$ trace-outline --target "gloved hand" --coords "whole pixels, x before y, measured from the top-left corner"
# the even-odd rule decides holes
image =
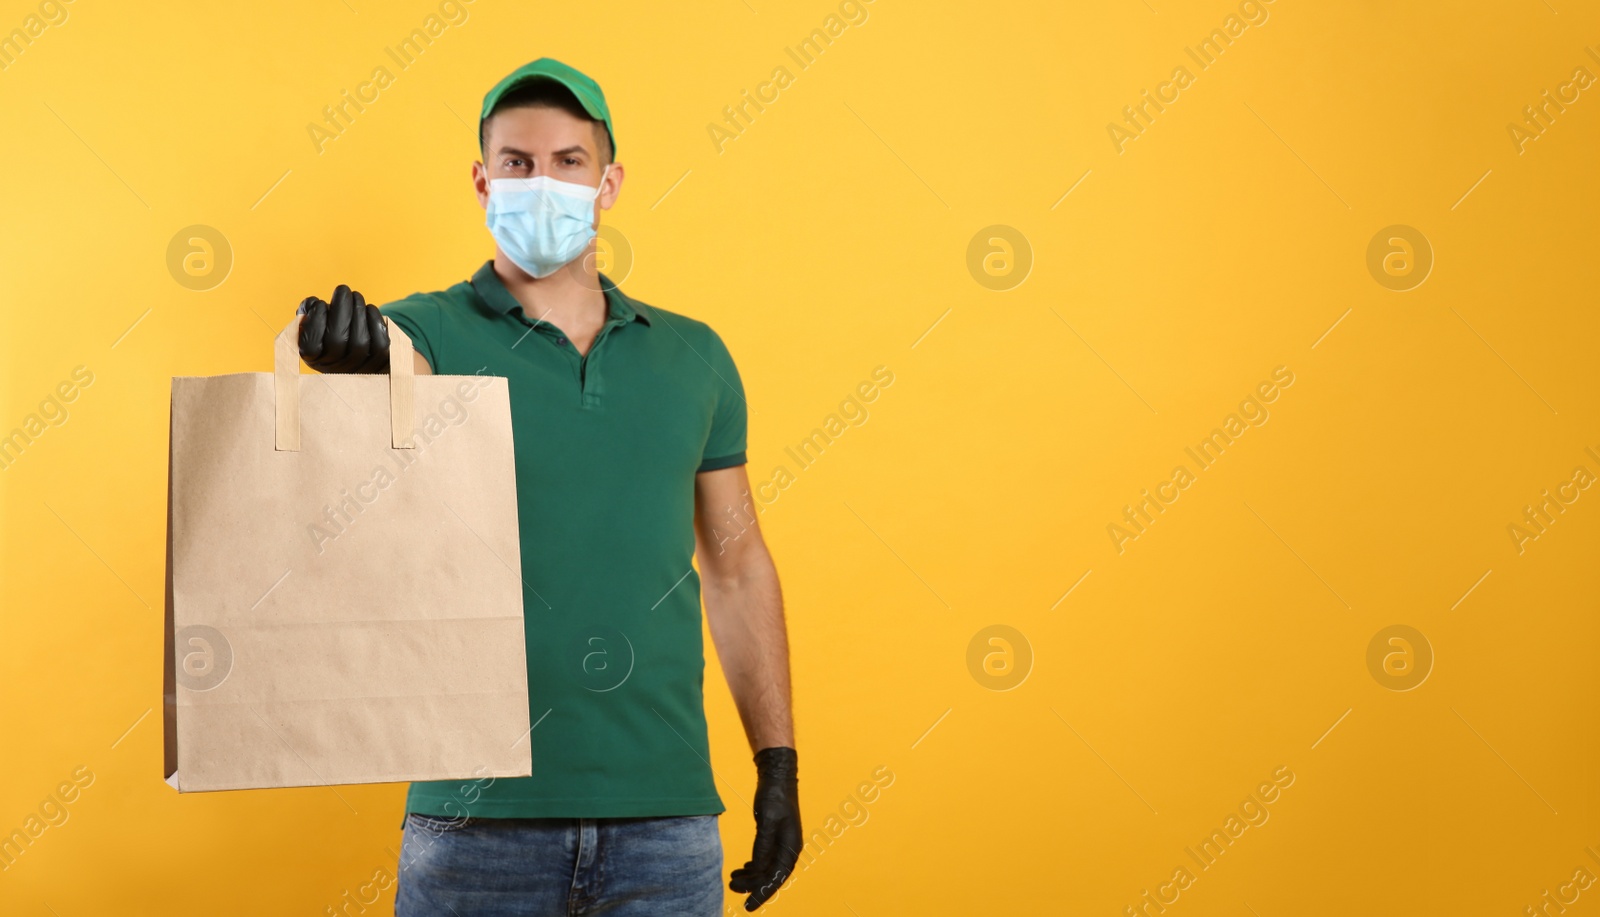
[[[302,359],[312,368],[324,373],[386,373],[389,368],[389,341],[386,324],[379,309],[366,303],[361,293],[353,291],[342,283],[335,290],[329,303],[315,296],[305,297],[296,313],[302,315],[299,336],[299,348]]]
[[[796,750],[788,747],[770,747],[757,752],[754,758],[758,771],[758,780],[754,802],[754,813],[757,828],[752,858],[745,866],[732,872],[729,886],[732,891],[747,894],[745,909],[753,912],[775,894],[793,870],[804,842],[798,800]]]

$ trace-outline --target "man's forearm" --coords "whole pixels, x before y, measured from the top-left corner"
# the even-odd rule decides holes
[[[763,548],[749,553],[753,556],[738,566],[743,569],[702,574],[702,589],[708,623],[727,682],[753,751],[776,746],[794,747],[787,638],[780,586],[770,555]]]

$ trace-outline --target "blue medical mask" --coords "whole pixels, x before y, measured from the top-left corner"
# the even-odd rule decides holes
[[[609,164],[603,169],[600,186],[596,187],[561,181],[542,175],[530,179],[504,178],[490,180],[486,224],[502,251],[516,264],[535,278],[547,277],[576,258],[596,235],[593,206],[609,168]]]

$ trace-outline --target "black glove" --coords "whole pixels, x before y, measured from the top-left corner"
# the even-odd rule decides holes
[[[379,309],[366,303],[361,293],[353,291],[342,283],[334,291],[330,304],[315,296],[305,297],[296,312],[304,316],[300,326],[299,347],[301,358],[312,368],[324,373],[386,373],[389,368],[389,341],[386,325]]]
[[[754,758],[759,773],[754,803],[754,814],[757,828],[751,861],[731,873],[730,890],[748,894],[745,904],[746,911],[755,911],[775,893],[792,872],[804,842],[798,800],[796,750],[789,747],[770,747],[757,752]]]

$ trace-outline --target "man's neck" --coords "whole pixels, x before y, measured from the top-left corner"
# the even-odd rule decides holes
[[[522,307],[525,314],[533,321],[553,325],[577,341],[592,339],[605,322],[607,315],[606,299],[593,266],[593,242],[590,247],[571,264],[542,279],[533,278],[497,249],[493,264],[495,272],[507,290]]]

